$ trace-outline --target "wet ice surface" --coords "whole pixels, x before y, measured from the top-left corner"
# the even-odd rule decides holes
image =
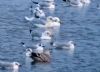
[[[44,64],[40,63],[35,64],[31,65],[31,64],[27,62],[27,59],[25,59],[25,53],[24,55],[25,49],[20,44],[21,41],[25,42],[29,47],[32,44],[31,39],[31,37],[29,33],[29,29],[34,22],[27,22],[24,20],[24,16],[29,15],[30,13],[28,9],[30,5],[30,1],[26,0],[1,0],[0,5],[0,60],[9,61],[17,61],[21,63],[23,65],[20,68],[19,72],[100,72],[100,55],[99,57],[100,49],[100,27],[100,10],[96,9],[96,5],[99,3],[98,0],[93,1],[89,6],[85,6],[81,8],[75,7],[67,7],[61,4],[64,3],[60,0],[59,1],[57,0],[56,3],[56,10],[50,15],[57,16],[61,19],[62,25],[61,23],[60,33],[57,39],[59,41],[71,40],[75,41],[75,45],[76,44],[74,52],[72,54],[70,51],[64,50],[53,50],[51,63]],[[0,70],[0,72],[14,72],[11,70]],[[51,13],[48,13],[48,17],[50,14]]]

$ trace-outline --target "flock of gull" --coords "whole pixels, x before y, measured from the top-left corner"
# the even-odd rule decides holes
[[[90,4],[91,1],[89,0],[64,0],[62,1],[69,2],[69,5],[74,6],[79,6],[80,7],[86,4]]]
[[[45,62],[49,63],[51,61],[52,51],[54,49],[61,49],[74,50],[75,46],[74,47],[74,43],[71,39],[71,41],[64,42],[64,43],[56,41],[54,41],[55,33],[55,28],[59,29],[61,25],[61,21],[60,18],[59,18],[55,16],[47,16],[44,11],[44,9],[54,9],[56,8],[54,0],[43,0],[42,2],[42,0],[38,2],[34,1],[31,0],[32,3],[36,5],[35,9],[32,5],[30,7],[31,17],[27,16],[25,16],[25,20],[29,22],[31,22],[35,20],[36,18],[38,21],[43,19],[43,23],[45,24],[34,24],[34,29],[37,28],[41,28],[45,30],[39,34],[38,32],[40,31],[36,31],[32,29],[29,30],[29,32],[31,36],[32,41],[40,41],[32,46],[34,47],[29,47],[23,42],[21,42],[21,45],[26,48],[26,52],[25,53],[26,57],[30,58],[32,61],[36,62],[40,62],[45,63]],[[90,2],[90,0],[63,0],[64,2],[70,6],[83,6],[85,4],[89,4]],[[20,65],[20,63],[16,62],[11,62],[13,63],[6,62],[6,66],[5,63],[1,61],[0,64],[0,68],[4,68],[4,66],[9,67],[9,66],[13,68],[14,69],[18,69]],[[47,45],[42,42],[44,40],[46,40],[48,43],[50,48],[49,48],[45,46],[49,46]]]

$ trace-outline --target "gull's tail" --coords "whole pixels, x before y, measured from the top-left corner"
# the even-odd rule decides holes
[[[34,19],[34,17],[29,17],[25,16],[25,19],[28,21],[33,21]]]
[[[41,28],[45,27],[45,25],[39,24],[35,24],[35,26]]]

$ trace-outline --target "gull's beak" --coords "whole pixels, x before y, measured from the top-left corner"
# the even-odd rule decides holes
[[[19,64],[20,67],[23,65]]]
[[[63,22],[61,21],[58,22],[61,24],[63,24]]]
[[[51,34],[48,36],[53,37],[53,34]]]

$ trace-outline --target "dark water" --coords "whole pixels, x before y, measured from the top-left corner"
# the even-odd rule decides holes
[[[100,49],[100,10],[96,9],[96,5],[100,3],[100,1],[98,0],[93,0],[91,4],[89,6],[85,6],[81,8],[75,7],[67,7],[62,4],[63,2],[60,0],[56,0],[56,9],[52,15],[57,16],[61,19],[62,23],[60,31],[60,36],[59,40],[65,41],[66,40],[71,40],[75,41],[76,46],[73,54],[71,56],[70,53],[68,51],[64,50],[54,50],[53,52],[52,59],[51,63],[45,64],[40,64],[38,63],[33,65],[27,64],[26,66],[25,55],[24,56],[25,49],[20,44],[21,41],[26,42],[24,43],[30,44],[31,40],[31,37],[29,33],[29,29],[31,25],[31,23],[25,21],[24,18],[25,15],[29,15],[30,14],[28,10],[28,9],[30,5],[30,1],[28,0],[0,0],[0,60],[9,61],[17,61],[21,63],[22,65],[20,68],[19,72],[100,72],[100,55],[99,57]],[[12,72],[14,71],[8,70],[0,70],[0,72]]]

